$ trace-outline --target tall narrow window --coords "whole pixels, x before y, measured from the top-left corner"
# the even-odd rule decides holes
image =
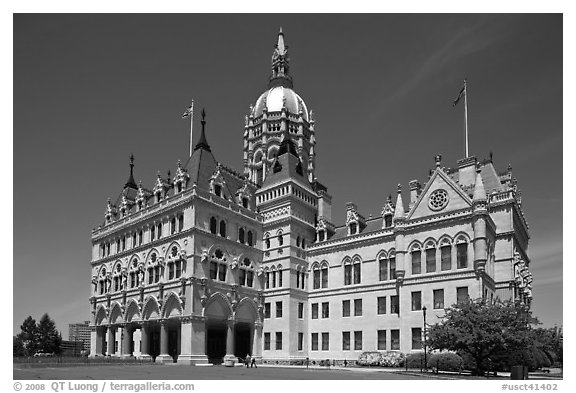
[[[362,299],[355,299],[354,302],[354,316],[362,316]]]
[[[171,219],[171,229],[170,227],[171,234],[174,234],[176,231],[176,219],[175,217]]]
[[[281,266],[279,266],[278,269],[278,287],[282,287],[283,285],[283,271]]]
[[[218,280],[221,281],[225,282],[226,280],[226,274],[227,268],[226,264],[219,264]]]
[[[393,255],[389,257],[389,268],[390,272],[389,274],[390,280],[395,280],[396,278],[396,268],[395,255]]]
[[[350,332],[348,331],[346,332],[342,332],[342,350],[350,350]]]
[[[382,297],[378,297],[377,300],[377,314],[386,314],[386,297],[384,296]]]
[[[352,266],[350,262],[344,265],[344,285],[351,285],[352,281]]]
[[[213,234],[217,234],[217,221],[215,217],[211,217],[210,220],[210,232]]]
[[[443,271],[450,270],[451,268],[451,248],[449,245],[445,245],[441,247],[441,270]]]
[[[318,267],[315,267],[313,271],[313,289],[319,289],[320,287],[320,280],[321,272]]]
[[[437,271],[436,270],[436,249],[434,248],[430,248],[426,249],[426,272],[428,273]]]
[[[226,237],[226,223],[223,219],[222,221],[221,219],[220,224],[219,232],[220,236],[225,237]]]
[[[350,300],[343,300],[342,303],[342,316],[345,317],[349,317],[350,315]]]
[[[264,335],[264,350],[270,350],[270,334],[269,332],[265,332]]]
[[[214,187],[214,194],[219,197],[222,197],[222,189],[221,185],[217,184],[215,184]]]
[[[311,318],[314,319],[318,319],[318,303],[313,303],[311,306]]]
[[[322,288],[327,288],[328,286],[328,268],[327,266],[323,266],[321,270],[321,284]]]
[[[458,244],[457,245],[457,268],[461,269],[462,268],[467,268],[468,255],[468,244],[466,243],[460,243]]]
[[[458,287],[457,290],[457,303],[459,303],[466,302],[468,299],[468,287]]]
[[[412,335],[412,349],[414,350],[421,349],[422,347],[422,328],[418,327],[411,329]]]
[[[417,292],[412,292],[411,297],[412,303],[412,311],[417,311],[421,310],[421,292],[419,291],[415,291]]]
[[[242,244],[244,244],[245,240],[244,238],[245,236],[244,229],[242,228],[240,228],[238,232],[238,241]]]
[[[264,317],[265,319],[269,319],[271,316],[271,303],[267,302],[264,306]]]
[[[181,215],[179,217],[179,226],[178,231],[181,232],[183,230],[184,226],[184,217],[185,216]]]
[[[391,350],[400,350],[400,330],[396,329],[392,329],[391,332]]]
[[[158,232],[157,237],[159,240],[162,236],[162,223],[159,223],[158,226]]]
[[[354,334],[354,350],[362,350],[362,331],[355,331]]]
[[[138,245],[142,245],[143,243],[143,231],[141,230],[139,231],[138,240]]]
[[[312,333],[311,336],[311,350],[313,351],[317,351],[318,349],[318,333]]]
[[[421,274],[421,250],[419,249],[415,249],[411,252],[412,262],[412,275]]]
[[[132,248],[136,247],[137,241],[137,234],[135,233],[133,233],[132,238]]]
[[[249,230],[247,233],[247,242],[248,246],[252,246],[254,245],[253,242],[253,235],[252,231]]]
[[[400,314],[400,310],[399,301],[398,295],[394,295],[390,297],[390,310],[391,314]]]
[[[329,302],[323,302],[322,305],[322,318],[329,318]]]
[[[278,236],[278,245],[281,246],[283,245],[283,236],[284,235],[280,234]]]
[[[355,261],[353,265],[354,269],[354,284],[359,284],[361,281],[361,265],[360,261]]]
[[[355,235],[357,232],[357,224],[354,222],[353,222],[349,224],[350,235]]]
[[[298,334],[298,351],[302,351],[303,349],[303,343],[304,333],[300,332]]]
[[[325,332],[323,332],[322,335],[322,350],[324,351],[328,351],[329,349],[329,333]]]
[[[278,301],[277,303],[276,301],[276,318],[282,318],[283,312],[282,301]]]
[[[270,247],[270,240],[268,236],[266,236],[265,241],[266,250],[267,249],[271,248]]]
[[[216,280],[217,279],[218,263],[213,261],[211,261],[210,264],[210,277],[212,280]]]
[[[385,223],[385,227],[388,228],[392,226],[392,220],[393,216],[390,214],[384,216]]]
[[[298,317],[299,319],[303,319],[304,309],[304,303],[300,302],[298,304]]]
[[[386,330],[377,330],[377,349],[380,350],[386,350]]]
[[[382,256],[381,256],[379,260],[379,281],[387,281],[388,279],[388,260]]]

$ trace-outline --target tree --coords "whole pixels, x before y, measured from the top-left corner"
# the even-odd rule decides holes
[[[21,333],[17,334],[17,338],[21,343],[24,349],[24,356],[32,356],[37,351],[39,339],[38,334],[38,328],[34,319],[29,315],[24,321],[20,328],[21,328]]]
[[[491,357],[496,357],[508,352],[520,351],[533,346],[534,340],[531,324],[538,322],[532,316],[528,307],[511,301],[490,303],[482,299],[475,300],[469,299],[448,308],[441,323],[436,324],[430,328],[427,343],[430,348],[441,350],[448,350],[469,355],[474,361],[477,374],[482,375],[492,361]]]
[[[23,344],[21,340],[16,336],[14,336],[13,339],[13,356],[16,357],[21,357],[26,356],[26,352]]]
[[[61,350],[61,336],[57,330],[54,322],[46,312],[42,317],[38,324],[38,328],[39,346],[42,352],[49,353],[60,354]]]

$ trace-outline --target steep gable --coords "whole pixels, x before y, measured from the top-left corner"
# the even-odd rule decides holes
[[[465,194],[456,183],[450,179],[448,175],[438,168],[431,177],[409,213],[407,219],[415,219],[438,213],[443,213],[447,211],[463,209],[471,206],[471,198]],[[432,195],[432,201],[430,198]]]

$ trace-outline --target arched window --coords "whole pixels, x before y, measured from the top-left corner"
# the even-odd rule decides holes
[[[301,241],[301,248],[304,249],[306,248],[306,243],[304,237]]]
[[[384,253],[379,256],[379,281],[387,281],[388,279],[388,260]]]
[[[155,225],[152,225],[150,228],[150,241],[153,241],[155,238],[155,227],[156,229]]]
[[[283,237],[282,233],[279,233],[278,236],[278,242],[279,246],[282,246],[283,244]]]
[[[139,286],[140,284],[140,278],[138,268],[138,263],[137,259],[133,259],[130,265],[129,279],[130,281],[130,288],[135,288]]]
[[[324,288],[328,288],[328,266],[327,264],[323,264],[321,268],[321,287]]]
[[[296,242],[296,246],[299,247],[300,247],[300,236],[297,236]]]
[[[245,197],[243,197],[242,200],[242,205],[243,207],[248,209],[249,207],[249,199]]]
[[[210,277],[212,280],[216,280],[224,282],[226,281],[227,263],[223,253],[220,249],[216,249],[211,259],[210,266]]]
[[[457,240],[457,246],[456,244],[457,254],[457,267],[458,269],[467,268],[468,264],[468,243],[466,239],[462,236],[460,236]]]
[[[278,268],[278,287],[282,287],[283,285],[283,270],[281,265],[279,265]]]
[[[392,214],[388,214],[384,216],[385,226],[385,228],[387,228],[391,227],[393,222],[392,218],[393,218]]]
[[[344,264],[344,285],[359,284],[361,281],[361,262],[358,258],[353,261],[348,259]]]
[[[253,242],[253,235],[252,231],[249,230],[247,234],[247,243],[249,246],[253,246],[254,245]]]
[[[183,230],[184,226],[184,215],[180,215],[179,217],[178,230],[180,232]]]
[[[355,235],[357,232],[357,223],[355,222],[351,222],[349,225],[350,235]]]
[[[162,223],[159,223],[158,226],[158,233],[157,237],[159,240],[162,236]]]
[[[240,267],[239,272],[239,285],[243,286],[252,287],[253,285],[254,273],[252,263],[249,258],[244,258]]]
[[[222,186],[218,184],[214,184],[214,194],[219,197],[223,197],[222,192]]]
[[[213,234],[217,234],[217,221],[215,217],[211,217],[210,220],[210,232]]]
[[[444,271],[451,270],[451,257],[452,249],[450,241],[448,239],[444,239],[441,243],[440,249],[441,259],[441,271]]]
[[[436,250],[435,246],[433,242],[428,242],[426,245],[426,251],[425,249],[426,257],[426,273],[435,272],[436,270]]]
[[[132,235],[132,248],[136,247],[137,241],[137,235],[135,231]]]
[[[245,240],[245,233],[243,228],[239,228],[238,237],[238,241],[242,244],[244,244]]]
[[[320,269],[318,265],[315,265],[313,269],[313,289],[319,289],[321,284],[320,285],[321,277],[321,273]]]
[[[414,275],[421,274],[421,263],[422,253],[420,247],[421,246],[416,245],[412,247],[411,252],[411,266],[412,270],[411,274]]]
[[[138,240],[138,245],[142,245],[143,243],[143,230],[141,230],[139,231]]]
[[[318,233],[318,241],[321,242],[325,240],[325,231],[323,230],[319,230]]]
[[[226,237],[226,222],[223,220],[221,220],[220,223],[219,232],[220,236],[225,237]]]
[[[174,234],[176,231],[176,219],[174,216],[171,220],[171,229],[170,227],[171,234]]]
[[[269,249],[270,247],[270,241],[268,233],[265,237],[265,243],[266,249]]]

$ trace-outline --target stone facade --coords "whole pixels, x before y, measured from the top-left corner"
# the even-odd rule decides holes
[[[479,162],[474,156],[459,161],[456,170],[443,168],[440,155],[423,186],[416,180],[409,182],[409,199],[398,185],[397,198],[387,197],[380,217],[366,219],[354,203],[347,204],[345,225],[337,226],[332,222],[331,195],[315,176],[315,134],[313,113],[294,90],[282,31],[272,57],[272,74],[268,87],[247,114],[244,129],[244,174],[239,174],[216,161],[206,138],[206,123],[203,111],[201,134],[186,164],[177,163],[175,176],[159,177],[149,190],[134,181],[132,156],[128,181],[115,201],[107,200],[104,223],[92,232],[91,355],[152,357],[155,361],[197,364],[232,361],[250,354],[258,360],[285,363],[306,359],[356,360],[361,352],[377,350],[421,351],[423,308],[427,307],[427,323],[437,323],[445,308],[466,297],[531,301],[531,277],[527,252],[529,235],[519,192],[510,168],[498,174],[491,159]]]

